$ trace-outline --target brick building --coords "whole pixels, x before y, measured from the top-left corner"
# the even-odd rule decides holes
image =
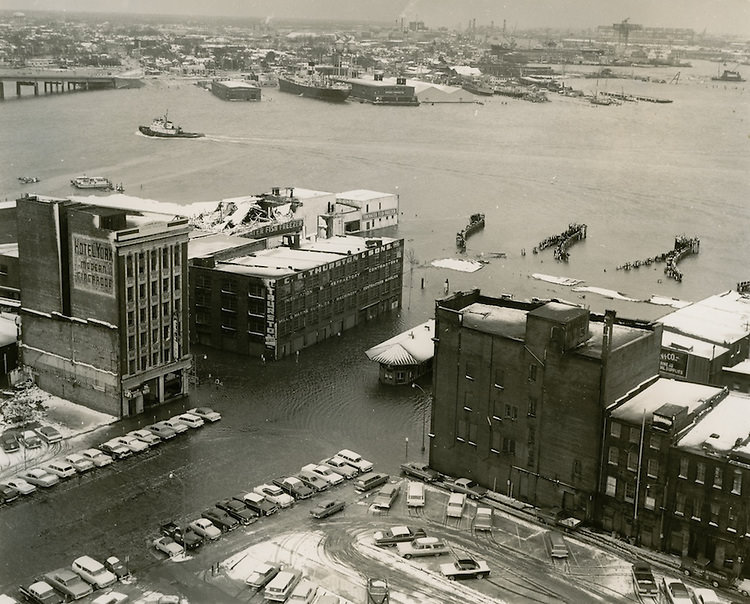
[[[269,359],[281,358],[393,309],[400,308],[402,299],[403,241],[389,238],[367,238],[339,236],[301,244],[297,235],[286,237],[287,245],[233,257],[206,255],[192,259],[190,267],[191,309],[191,334],[197,343],[244,354],[261,355]]]
[[[6,244],[0,244],[0,311],[4,308],[10,310],[20,307],[20,281],[18,251],[18,243],[8,243]]]
[[[187,374],[192,361],[188,349],[187,246],[189,227],[185,218],[102,207],[40,196],[25,196],[18,200],[19,259],[21,276],[22,358],[41,388],[64,398],[119,417],[142,412],[145,407],[187,393]]]
[[[582,518],[592,518],[599,477],[604,410],[612,402],[657,372],[661,329],[651,324],[616,319],[612,311],[603,316],[592,315],[585,309],[556,302],[523,302],[485,297],[475,290],[458,293],[437,301],[430,462],[435,469],[454,476],[468,476],[487,487],[539,506],[560,507]]]

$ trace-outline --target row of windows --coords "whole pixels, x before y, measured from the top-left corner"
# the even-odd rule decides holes
[[[641,437],[641,428],[633,426],[624,426],[616,421],[611,421],[610,426],[610,435],[616,439],[627,438],[630,443],[636,444],[640,443]],[[651,432],[645,436],[650,449],[660,450],[663,439],[662,435]]]
[[[173,360],[172,349],[170,345],[162,350],[153,351],[150,355],[147,354],[141,355],[138,359],[134,358],[129,359],[128,364],[128,374],[133,375],[138,371],[144,371],[152,367],[154,367],[164,363],[168,363]]]
[[[703,462],[695,462],[694,473],[691,473],[691,466],[689,457],[681,457],[678,477],[685,480],[693,480],[699,484],[706,484],[707,478],[707,465]],[[742,495],[742,471],[739,469],[734,469],[731,475],[731,493],[738,495]],[[715,488],[720,489],[724,489],[724,469],[719,466],[714,466],[711,478],[711,485]]]
[[[621,453],[623,453],[626,461],[626,468],[630,471],[636,472],[638,469],[638,459],[639,455],[636,450],[628,449],[621,450],[615,446],[610,446],[608,452],[608,463],[615,466],[620,464],[621,460]],[[654,458],[646,458],[645,463],[648,477],[657,478],[659,473],[659,461]]]
[[[140,252],[136,254],[129,254],[125,256],[126,277],[129,279],[133,277],[136,271],[138,275],[144,275],[146,271],[146,267],[148,264],[152,273],[158,269],[160,264],[163,270],[169,269],[170,263],[170,251],[171,253],[173,265],[177,268],[181,263],[181,244],[177,244],[173,246],[153,249]]]
[[[465,378],[468,380],[473,381],[479,377],[479,369],[476,363],[466,362],[465,367]],[[500,389],[504,389],[504,371],[500,368],[495,368],[494,383],[495,388]],[[534,382],[537,380],[538,368],[537,364],[533,363],[528,364],[527,379],[530,382]]]
[[[146,283],[140,283],[137,290],[139,302],[144,303],[148,300],[147,293]],[[127,287],[126,292],[126,300],[129,305],[135,303],[135,297],[136,289],[133,285]],[[159,280],[153,279],[150,285],[150,296],[153,298],[158,296],[159,292]],[[170,291],[170,278],[165,276],[162,280],[162,293],[167,295]],[[175,275],[172,280],[173,286],[176,292],[180,290],[181,279],[179,275]]]

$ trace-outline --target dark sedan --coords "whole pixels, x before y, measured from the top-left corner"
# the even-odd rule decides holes
[[[20,444],[17,435],[14,431],[8,430],[0,434],[0,444],[6,453],[10,453],[18,451],[20,448]]]
[[[19,491],[15,488],[9,485],[4,484],[0,484],[0,503],[9,503],[17,499],[20,495]]]
[[[407,462],[400,465],[401,470],[405,475],[415,477],[427,482],[432,482],[436,481],[440,478],[440,474],[431,468],[426,464],[419,462]]]
[[[216,507],[224,511],[244,525],[248,525],[256,521],[258,517],[257,513],[247,507],[244,503],[234,499],[226,499],[216,503]]]
[[[225,511],[218,508],[211,508],[204,510],[201,514],[201,516],[209,520],[218,528],[223,532],[227,532],[235,529],[240,526],[240,522],[235,518],[231,516]]]

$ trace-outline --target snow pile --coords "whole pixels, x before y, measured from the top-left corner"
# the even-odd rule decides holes
[[[574,287],[572,291],[579,292],[585,292],[594,293],[602,296],[611,299],[633,302],[642,302],[639,299],[626,296],[626,295],[616,291],[597,287],[584,286],[582,287]]]
[[[577,285],[584,282],[583,280],[567,277],[559,277],[543,274],[537,273],[530,275],[535,279],[541,280],[547,282],[565,286],[572,286]]]
[[[449,259],[433,260],[430,265],[440,268],[446,268],[462,272],[475,272],[482,268],[483,266],[482,262],[457,259]]]

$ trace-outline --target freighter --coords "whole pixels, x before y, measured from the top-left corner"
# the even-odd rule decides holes
[[[307,75],[278,75],[279,90],[295,94],[305,97],[314,98],[331,102],[341,102],[346,101],[351,92],[351,88],[348,84],[341,83],[312,74],[308,73]]]

